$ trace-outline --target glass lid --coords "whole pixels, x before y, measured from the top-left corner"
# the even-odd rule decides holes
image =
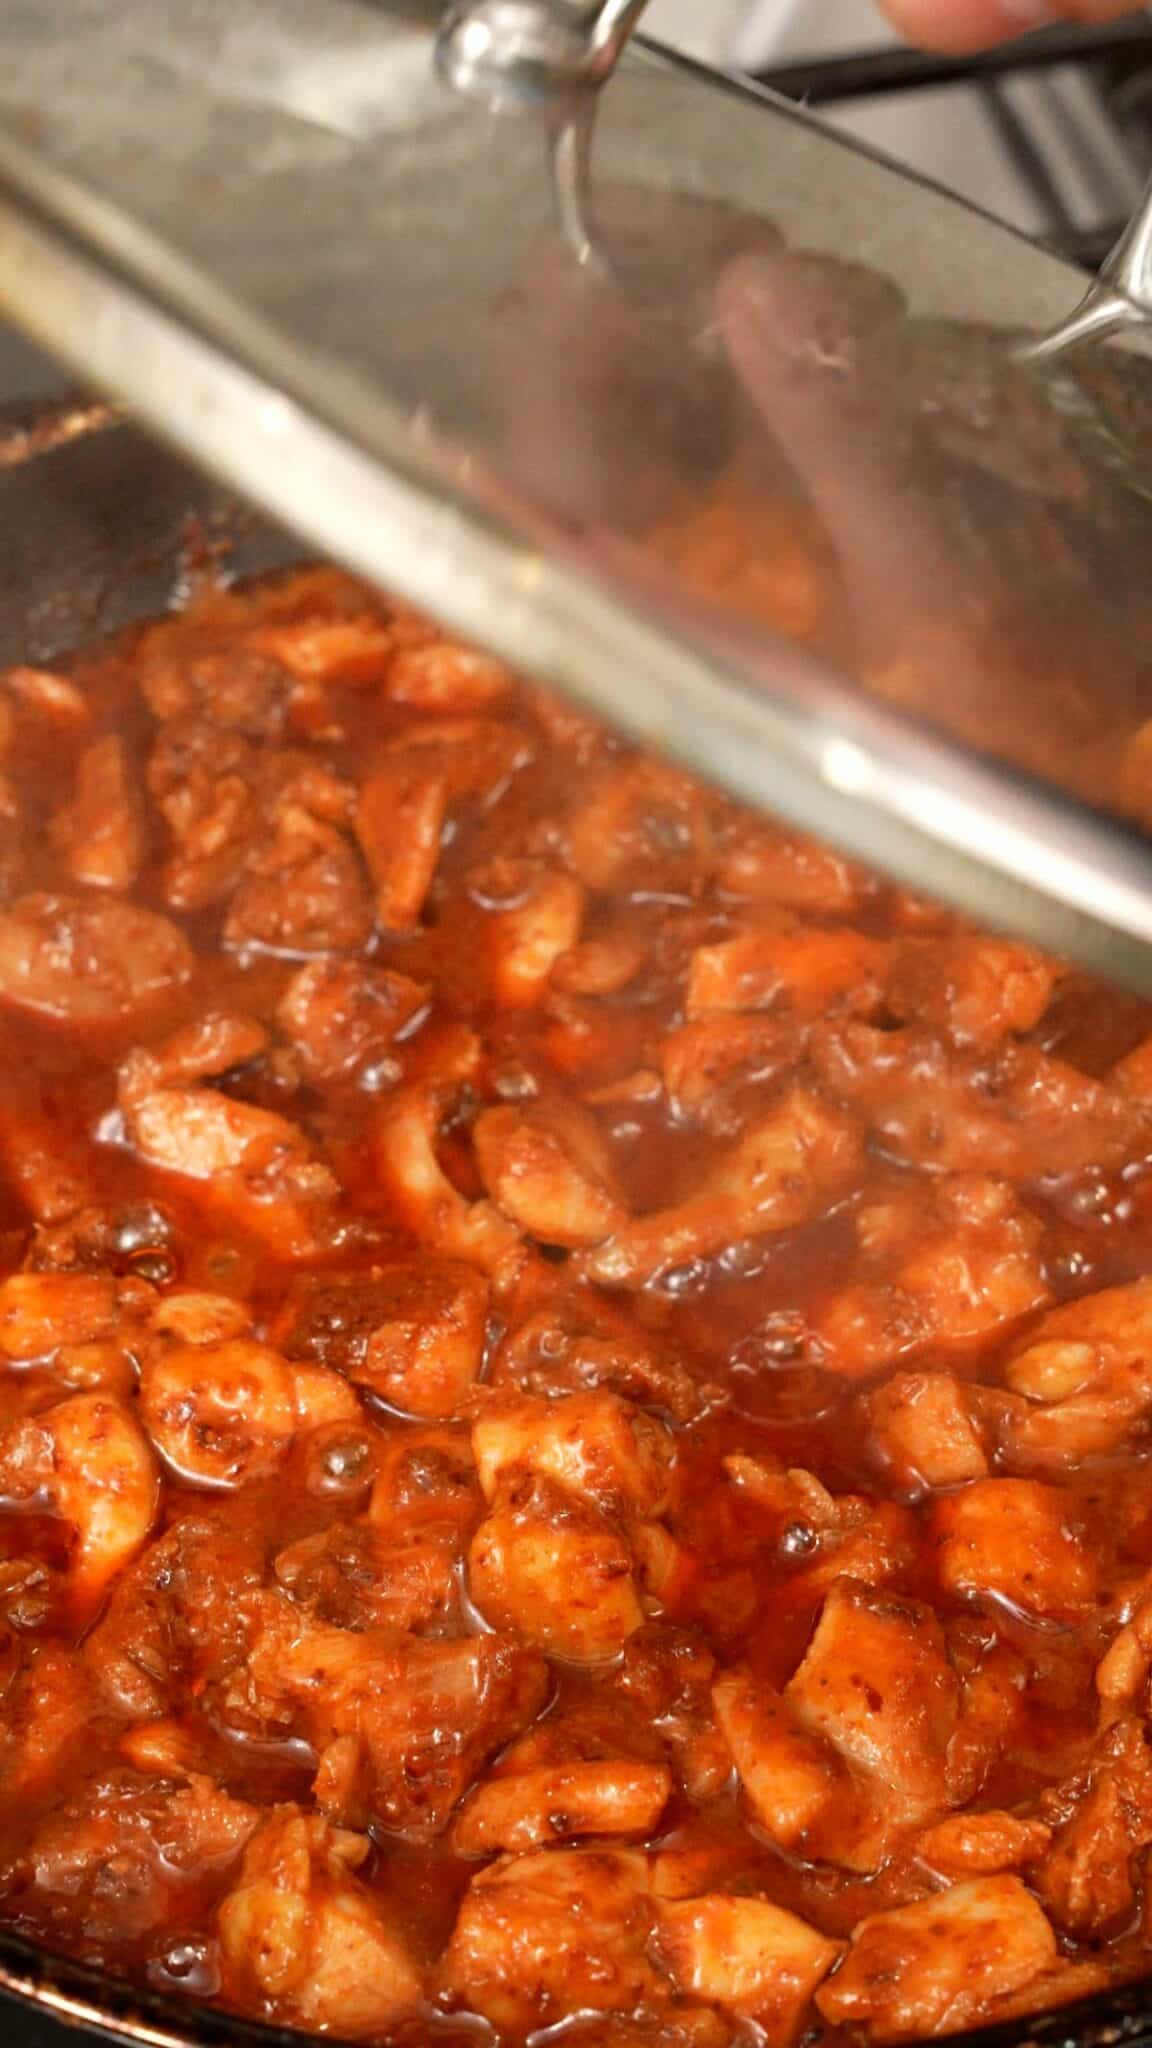
[[[1069,316],[1083,285],[1057,260],[776,102],[636,46],[601,91],[541,101],[528,68],[502,104],[457,88],[436,65],[438,8],[329,0],[6,0],[0,25],[0,311],[314,544],[734,791],[922,889],[1152,995],[1152,606],[1152,370],[1139,324],[1038,359],[1027,348]],[[520,31],[540,18],[531,0],[489,0],[489,18],[456,21],[454,57],[483,58],[493,10]],[[554,27],[582,16],[575,0],[550,0]],[[609,7],[622,34],[640,7]]]

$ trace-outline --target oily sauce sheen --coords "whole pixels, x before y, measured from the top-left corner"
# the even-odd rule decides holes
[[[369,2043],[518,2043],[554,2028],[579,2048],[725,2048],[725,2043],[913,2039],[1046,2008],[1143,1973],[1152,1936],[1142,1874],[1152,1838],[1152,1498],[1147,1481],[1152,1379],[1152,1018],[1021,946],[993,939],[740,810],[328,570],[242,592],[217,592],[58,673],[16,668],[0,684],[0,1227],[0,1923],[150,1988]]]

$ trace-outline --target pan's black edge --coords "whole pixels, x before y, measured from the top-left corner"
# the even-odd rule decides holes
[[[278,2048],[298,2048],[302,2040],[319,2038],[235,2015],[222,2009],[174,1999],[46,1953],[10,1935],[0,1935],[0,2021],[5,2004],[105,2041],[134,2043],[134,2048]],[[1076,2048],[1143,2048],[1152,2041],[1152,1977],[1048,2011],[945,2037],[953,2048]],[[409,2021],[404,2029],[405,2048],[412,2048],[418,2038]]]

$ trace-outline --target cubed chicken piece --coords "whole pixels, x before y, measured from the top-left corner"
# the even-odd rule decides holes
[[[914,1839],[915,1853],[934,1870],[950,1877],[995,1875],[1033,1865],[1049,1845],[1052,1829],[1042,1820],[992,1809],[980,1812],[950,1816],[922,1830]]]
[[[1113,1084],[1135,1101],[1143,1105],[1152,1105],[1152,1035],[1146,1037],[1112,1067],[1111,1076]]]
[[[166,1716],[183,1703],[188,1668],[215,1679],[245,1663],[264,1590],[266,1563],[264,1541],[250,1526],[236,1525],[214,1507],[198,1502],[195,1512],[184,1511],[118,1578],[107,1605],[85,1643],[85,1658],[101,1692],[119,1713],[141,1722]]]
[[[213,1345],[228,1339],[247,1335],[251,1329],[251,1315],[244,1303],[226,1295],[181,1288],[161,1297],[152,1311],[149,1325],[151,1332],[190,1345]]]
[[[0,1432],[0,1493],[9,1503],[49,1510],[74,1527],[76,1542],[70,1565],[70,1582],[77,1602],[85,1609],[97,1602],[147,1539],[156,1516],[160,1493],[158,1465],[131,1405],[100,1392],[76,1395]]]
[[[843,1950],[843,1944],[825,1937],[801,1919],[764,1899],[713,1894],[661,1905],[655,1951],[682,1996],[693,1997],[754,2020],[768,2048],[789,2048],[804,2026],[813,1994]]]
[[[663,1410],[681,1422],[696,1414],[702,1397],[683,1365],[627,1314],[625,1306],[581,1289],[555,1298],[509,1332],[496,1354],[492,1375],[493,1385],[514,1387],[550,1399],[601,1387],[627,1400]]]
[[[134,1150],[147,1165],[205,1184],[203,1203],[261,1239],[273,1255],[290,1261],[314,1255],[337,1187],[331,1172],[312,1157],[309,1143],[298,1128],[279,1115],[206,1087],[158,1088],[124,1104],[126,1125]]]
[[[380,2033],[417,2007],[422,1994],[421,1976],[398,1930],[388,1923],[382,1904],[352,1873],[370,1852],[366,1839],[335,1830],[323,1820],[290,1807],[274,1811],[247,1847],[239,1881],[220,1904],[218,1923],[226,1976],[236,1995],[256,1996],[283,2023],[354,2038]]]
[[[386,930],[405,932],[417,927],[436,871],[447,808],[447,781],[434,762],[421,763],[402,755],[386,756],[368,776],[360,791],[356,830],[375,888],[377,917]]]
[[[813,916],[849,916],[873,885],[863,870],[855,868],[830,849],[814,841],[761,824],[744,822],[724,856],[718,879],[725,894],[759,903],[774,904]]]
[[[1112,1637],[1096,1668],[1095,1683],[1097,1694],[1102,1704],[1102,1719],[1105,1726],[1143,1700],[1152,1667],[1152,1585],[1147,1574],[1137,1587],[1125,1589],[1121,1612],[1130,1616]]]
[[[432,638],[423,644],[397,646],[388,662],[385,677],[385,694],[390,701],[430,713],[452,713],[484,711],[506,700],[514,686],[509,671],[492,658],[448,640]]]
[[[1146,1279],[1102,1291],[1051,1310],[1010,1353],[1003,1370],[1006,1386],[1025,1399],[1008,1410],[1002,1429],[1002,1447],[1006,1462],[1018,1469],[1058,1473],[1079,1458],[1112,1450],[1143,1420],[1152,1401],[1152,1281]]]
[[[744,1792],[758,1821],[775,1842],[788,1849],[801,1844],[833,1807],[853,1803],[854,1789],[847,1766],[829,1744],[800,1727],[782,1697],[740,1672],[720,1677],[712,1691],[716,1713]]]
[[[1137,1841],[1149,1839],[1149,1825],[1133,1827],[1121,1787],[1111,1778],[1102,1775],[1089,1790],[1033,1873],[1033,1884],[1053,1920],[1066,1932],[1080,1939],[1104,1939],[1119,1932],[1130,1919],[1136,1898],[1131,1869]]]
[[[380,1181],[404,1227],[429,1248],[494,1275],[520,1252],[521,1238],[516,1226],[489,1200],[469,1201],[446,1174],[438,1156],[442,1120],[448,1105],[443,1091],[425,1081],[399,1088],[382,1108],[376,1121],[375,1152]]]
[[[473,1600],[492,1627],[507,1629],[550,1654],[578,1663],[593,1663],[616,1656],[644,1618],[634,1576],[632,1553],[617,1528],[597,1511],[545,1479],[517,1480],[501,1490],[473,1539],[468,1558],[469,1586]]]
[[[702,1634],[663,1622],[649,1622],[628,1640],[620,1661],[619,1689],[643,1718],[643,1723],[667,1745],[688,1796],[703,1803],[721,1793],[732,1774],[732,1758],[711,1697],[716,1661]]]
[[[12,1274],[0,1284],[0,1357],[25,1364],[49,1358],[62,1346],[105,1340],[114,1334],[118,1314],[116,1282],[109,1275],[94,1273],[28,1273]]]
[[[473,1528],[484,1509],[467,1429],[424,1427],[391,1435],[377,1451],[375,1482],[369,1511],[371,1520],[387,1532],[393,1541],[420,1533],[456,1532],[459,1537]]]
[[[269,1477],[283,1461],[297,1431],[307,1424],[307,1385],[302,1399],[295,1368],[269,1347],[246,1338],[232,1338],[216,1343],[176,1343],[156,1349],[145,1359],[140,1388],[140,1413],[154,1445],[174,1471],[189,1484],[231,1488]]]
[[[118,1077],[120,1103],[126,1110],[158,1088],[168,1088],[226,1076],[256,1061],[269,1048],[269,1032],[258,1019],[237,1010],[209,1009],[155,1043],[133,1049],[121,1063]]]
[[[397,1037],[410,1035],[428,1005],[428,988],[405,975],[358,961],[320,959],[303,966],[293,977],[278,1005],[277,1022],[299,1055],[308,1079],[321,1084],[357,1079],[390,1058]]]
[[[346,833],[312,809],[313,791],[286,793],[273,802],[268,830],[258,838],[223,922],[224,945],[245,954],[254,948],[292,956],[359,951],[372,935],[373,903],[361,862]],[[320,801],[324,804],[329,792],[320,790]]]
[[[1098,1171],[1147,1154],[1149,1118],[1126,1095],[1033,1046],[1007,1040],[993,1052],[951,1047],[940,1038],[912,1027],[883,1031],[862,1020],[851,1020],[814,1031],[811,1043],[812,1062],[833,1097],[855,1106],[892,1158],[938,1171],[1001,1174],[1011,1181],[1023,1181],[1091,1168]]]
[[[1041,1909],[1017,1877],[1006,1875],[975,1879],[907,1907],[866,1917],[854,1930],[849,1953],[838,1973],[815,1994],[818,2008],[829,2025],[868,2029],[868,2037],[879,2042],[918,2039],[933,2033],[958,2031],[987,2017],[994,2000],[1021,1990],[1057,1962],[1056,1938]]]
[[[668,1767],[627,1758],[616,1761],[581,1761],[545,1765],[493,1777],[470,1797],[460,1811],[452,1831],[453,1846],[461,1856],[483,1856],[499,1851],[519,1852],[584,1836],[633,1836],[642,1839],[654,1833],[673,1786]]]
[[[378,680],[396,640],[394,621],[374,618],[367,611],[359,617],[314,615],[283,621],[275,620],[246,636],[253,647],[268,654],[296,679],[288,707],[292,723],[301,730],[314,730],[314,720],[320,721],[322,734],[332,715],[324,716],[327,700],[323,686],[331,682],[343,687],[355,687]]]
[[[61,1929],[97,1941],[138,1940],[162,1926],[181,1905],[180,1891],[211,1876],[222,1879],[261,1819],[259,1807],[230,1797],[208,1777],[178,1767],[172,1775],[186,1783],[136,1777],[122,1769],[85,1781],[80,1791],[33,1828],[26,1852],[34,1891],[51,1902],[54,1923]]]
[[[989,2011],[989,2020],[997,2025],[1023,2017],[1054,2013],[1060,2008],[1114,1987],[1116,1982],[1112,1966],[1105,1957],[1079,1957],[1059,1956],[1051,1968],[1037,1976],[1017,1992],[997,1997]]]
[[[315,1790],[331,1820],[360,1827],[370,1822],[412,1843],[428,1843],[444,1830],[457,1803],[478,1779],[491,1757],[533,1721],[546,1700],[550,1682],[543,1658],[495,1634],[439,1640],[397,1636],[394,1630],[352,1630],[303,1622],[300,1609],[285,1600],[282,1609],[264,1603],[264,1624],[252,1647],[245,1675],[247,1697],[262,1703],[287,1703],[293,1709],[292,1722],[323,1756]],[[334,1775],[327,1753],[334,1744],[353,1767]]]
[[[627,2014],[666,2002],[669,1987],[648,1956],[653,1917],[644,1857],[629,1851],[587,1850],[542,1851],[501,1861],[476,1876],[465,1896],[440,1971],[441,1987],[453,2004],[481,2015],[512,2041],[575,2012]]]
[[[936,1503],[933,1522],[941,1584],[950,1594],[1005,1603],[1027,1615],[1065,1621],[1075,1620],[1091,1608],[1096,1592],[1096,1567],[1081,1530],[1077,1527],[1073,1500],[1058,1488],[1030,1480],[987,1477]]]
[[[318,1621],[347,1629],[394,1628],[407,1632],[445,1623],[458,1609],[459,1590],[453,1548],[440,1540],[415,1538],[393,1543],[371,1522],[334,1523],[293,1543],[276,1555],[273,1568],[278,1582]]]
[[[501,855],[470,875],[470,896],[487,912],[483,930],[485,963],[492,997],[502,1009],[527,1010],[537,1006],[547,990],[554,965],[578,945],[585,915],[586,893],[576,878],[538,860]]]
[[[0,1776],[6,1801],[42,1799],[64,1767],[83,1754],[96,1709],[90,1677],[81,1653],[47,1642],[32,1645],[20,1669],[5,1684],[3,1721],[0,1725]]]
[[[498,805],[514,780],[535,759],[535,746],[523,727],[494,717],[445,716],[435,720],[420,719],[395,735],[386,748],[386,759],[421,774],[434,773],[443,781],[447,808],[476,816]]]
[[[931,1608],[844,1580],[833,1584],[806,1655],[784,1691],[785,1702],[803,1728],[831,1743],[844,1759],[880,1787],[893,1820],[921,1820],[940,1810],[947,1800],[946,1762],[949,1743],[958,1721],[959,1683],[948,1661],[941,1627]]]
[[[49,728],[55,727],[60,734],[74,734],[90,723],[91,708],[82,689],[69,678],[47,669],[20,664],[0,671],[0,683],[7,692]]]
[[[738,1135],[759,1092],[795,1063],[798,1049],[797,1029],[792,1021],[777,1013],[718,1013],[699,1018],[667,1033],[661,1043],[661,1068],[665,1089],[678,1120],[694,1123],[711,1135],[730,1138]]]
[[[919,1187],[861,1207],[855,1219],[861,1277],[831,1298],[812,1323],[813,1352],[820,1365],[847,1375],[865,1377],[929,1347],[967,1346],[1043,1304],[1048,1294],[1042,1266],[1042,1228],[1005,1183],[976,1175],[944,1177],[929,1193]]]
[[[608,997],[622,993],[634,980],[644,966],[647,952],[642,941],[624,931],[608,930],[575,945],[554,962],[549,978],[551,987],[566,995],[588,997]]]
[[[702,877],[714,864],[713,799],[687,776],[655,760],[636,757],[611,764],[582,797],[568,820],[567,835],[572,867],[588,889],[606,892],[618,889],[699,889]]]
[[[658,1517],[667,1507],[675,1441],[666,1426],[608,1392],[595,1392],[553,1401],[528,1397],[494,1404],[473,1425],[473,1450],[481,1485],[490,1503],[504,1482],[515,1473],[533,1473],[550,1480],[569,1493],[616,1513]]]
[[[840,1578],[849,1578],[862,1585],[880,1588],[905,1576],[914,1565],[919,1551],[919,1529],[913,1512],[902,1504],[864,1495],[836,1496],[837,1527],[824,1529],[804,1571],[805,1584],[813,1589],[833,1586]],[[802,1531],[808,1526],[803,1520],[797,1525]]]
[[[952,1806],[959,1806],[981,1792],[1004,1756],[1011,1755],[1029,1741],[1028,1689],[1032,1678],[1029,1663],[1019,1650],[1003,1639],[990,1643],[987,1620],[977,1611],[969,1617],[954,1619],[949,1628],[950,1656],[961,1678],[961,1707],[958,1725],[949,1750],[949,1783]]]
[[[473,1137],[477,1162],[486,1188],[499,1208],[529,1237],[546,1244],[572,1248],[598,1244],[627,1222],[627,1211],[617,1189],[608,1150],[592,1115],[570,1103],[520,1107],[503,1106],[485,1110],[475,1122]]]
[[[400,1411],[429,1420],[449,1417],[457,1411],[477,1380],[483,1358],[489,1303],[488,1283],[470,1267],[449,1262],[414,1260],[379,1269],[362,1281],[320,1297],[333,1315],[344,1304],[336,1361],[355,1383],[365,1386]]]
[[[208,621],[177,617],[157,623],[146,630],[139,649],[138,683],[154,718],[164,721],[203,717],[217,727],[265,740],[277,737],[283,730],[292,677],[278,661],[244,644],[244,637]]]
[[[629,1221],[587,1259],[588,1277],[603,1285],[634,1288],[645,1285],[654,1275],[718,1253],[728,1244],[796,1227],[822,1213],[848,1192],[863,1163],[860,1135],[855,1123],[806,1089],[794,1087],[706,1171],[699,1191],[678,1205]]]
[[[967,1385],[946,1374],[907,1372],[898,1374],[867,1395],[862,1403],[871,1439],[885,1468],[900,1485],[918,1491],[935,1487],[951,1487],[986,1476],[989,1468],[981,1429]]]
[[[109,733],[86,748],[78,758],[73,799],[51,820],[51,839],[70,879],[78,885],[118,891],[130,890],[138,875],[147,849],[147,832],[141,800],[135,784],[125,743],[117,736]]]
[[[800,1467],[785,1468],[779,1461],[766,1457],[753,1457],[740,1453],[731,1453],[724,1460],[725,1473],[742,1495],[784,1527],[798,1525],[811,1534],[836,1534],[842,1529],[844,1520],[840,1502],[814,1474]]]
[[[347,1381],[319,1366],[292,1364],[269,1346],[246,1337],[225,1337],[221,1343],[173,1343],[153,1349],[144,1363],[138,1392],[142,1418],[159,1453],[188,1484],[235,1488],[272,1475],[299,1434],[337,1423],[352,1425],[362,1420],[360,1403]]]
[[[0,913],[0,1001],[57,1019],[64,1025],[105,1029],[120,1026],[157,1010],[190,980],[195,962],[189,942],[177,927],[156,913],[111,898],[40,894],[28,895]]]
[[[1130,1924],[1137,1900],[1136,1856],[1152,1842],[1152,1757],[1145,1724],[1134,1715],[1127,1715],[1105,1730],[1094,1746],[1088,1773],[1074,1780],[1070,1814],[1065,1794],[1055,1793],[1052,1804],[1066,1814],[1032,1873],[1032,1883],[1049,1915],[1064,1932],[1080,1941],[1101,1942]]]
[[[1022,1036],[1035,1028],[1048,1006],[1060,972],[1054,962],[1028,947],[1001,939],[961,936],[908,940],[899,948],[888,972],[885,1006],[895,1018],[944,1032],[956,1045],[991,1049],[1008,1036]]]
[[[256,748],[238,733],[222,731],[205,720],[187,720],[160,729],[145,770],[149,793],[175,844],[161,871],[161,893],[168,906],[179,911],[198,911],[228,899],[241,880],[261,827],[261,807],[256,785],[260,758]]]
[[[868,1015],[879,1005],[888,948],[884,943],[851,929],[791,928],[783,922],[778,928],[752,929],[732,938],[697,949],[692,957],[685,999],[685,1015],[692,1020],[717,1012],[739,1012],[781,1007],[797,1018],[822,1017],[841,1011]]]

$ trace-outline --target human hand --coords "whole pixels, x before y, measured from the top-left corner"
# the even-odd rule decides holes
[[[1058,20],[1088,24],[1105,22],[1139,11],[1139,0],[879,0],[892,22],[909,41],[937,50],[962,53],[993,45]]]

